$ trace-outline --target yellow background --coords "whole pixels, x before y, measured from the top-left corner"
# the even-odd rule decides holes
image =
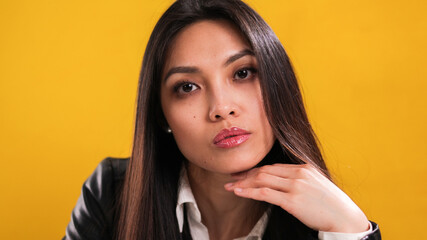
[[[154,24],[171,1],[135,0],[118,1],[104,0],[0,0],[0,158],[1,162],[0,187],[0,239],[58,239],[62,237],[83,183],[102,159],[107,156],[125,157],[129,155],[131,144],[137,80],[144,48]],[[384,239],[425,239],[425,220],[427,212],[427,157],[427,128],[423,125],[427,122],[426,57],[427,2],[423,0],[396,1],[392,0],[367,1],[315,0],[310,1],[292,0],[248,1],[272,27],[281,40],[292,60],[301,83],[310,117],[322,143],[329,166],[333,170],[336,181],[359,205],[371,219],[380,224]]]

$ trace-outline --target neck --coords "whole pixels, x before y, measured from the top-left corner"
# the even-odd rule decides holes
[[[224,184],[234,181],[229,174],[223,174],[213,173],[189,164],[188,167],[188,177],[191,188],[202,216],[202,222],[208,229],[210,239],[232,239],[248,235],[251,230],[262,215],[265,210],[265,204],[251,199],[242,198],[237,196],[232,192],[225,191]]]

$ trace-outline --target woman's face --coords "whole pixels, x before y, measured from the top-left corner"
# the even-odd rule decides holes
[[[162,74],[161,93],[161,106],[165,117],[180,150],[192,166],[216,173],[234,173],[250,169],[260,162],[270,150],[274,142],[274,136],[263,107],[263,103],[257,70],[257,63],[249,45],[233,25],[225,21],[204,20],[193,24],[183,29],[175,38],[170,47]]]

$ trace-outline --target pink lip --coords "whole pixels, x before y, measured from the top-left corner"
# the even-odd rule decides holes
[[[224,148],[229,148],[237,146],[245,142],[245,141],[249,139],[250,135],[250,133],[242,129],[235,127],[233,127],[229,129],[224,129],[219,132],[214,139],[213,142],[217,147]]]

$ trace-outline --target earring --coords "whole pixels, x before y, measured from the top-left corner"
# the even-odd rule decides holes
[[[172,133],[172,131],[170,127],[168,127],[167,130],[168,133]]]

